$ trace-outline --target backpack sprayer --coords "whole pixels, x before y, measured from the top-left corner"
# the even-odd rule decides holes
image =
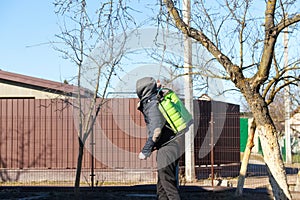
[[[159,103],[158,106],[160,111],[171,127],[175,134],[177,134],[186,130],[193,122],[192,116],[188,111],[182,102],[179,98],[175,93],[175,92],[170,89],[166,88],[163,88],[159,89],[158,94],[157,93]]]

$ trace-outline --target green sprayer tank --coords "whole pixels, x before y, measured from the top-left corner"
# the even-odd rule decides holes
[[[170,89],[166,88],[163,88],[159,90],[161,91],[165,90],[163,97],[160,99],[159,104],[159,109],[162,114],[169,124],[174,132],[176,134],[185,130],[192,124],[192,116],[188,111],[182,102],[176,94],[175,92]]]

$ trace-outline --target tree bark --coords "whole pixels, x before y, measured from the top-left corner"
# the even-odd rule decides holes
[[[269,175],[269,179],[275,199],[281,199],[279,200],[287,199],[291,199],[291,196],[287,182],[286,174],[284,164],[281,155],[278,142],[277,135],[276,131],[274,131],[274,127],[270,124],[266,124],[262,126],[258,126],[258,130],[259,136],[261,142],[262,148],[264,155],[264,159]]]
[[[247,169],[251,153],[251,151],[254,146],[254,141],[253,143],[255,131],[256,129],[256,124],[254,119],[251,123],[250,131],[248,135],[247,143],[243,157],[242,163],[241,164],[240,173],[238,178],[238,182],[236,192],[236,196],[241,196],[243,193],[243,189],[246,176]]]
[[[257,127],[257,131],[262,147],[264,158],[268,172],[269,181],[271,185],[273,194],[275,199],[279,199],[282,200],[287,199],[291,199],[291,195],[289,189],[286,175],[285,168],[281,154],[280,148],[279,146],[277,132],[275,126],[270,116],[267,105],[263,98],[258,93],[247,90],[244,94],[249,104],[255,120]],[[247,92],[248,92],[252,93],[250,97]]]
[[[295,191],[299,192],[300,190],[300,171],[298,171],[297,176],[296,184],[294,190]]]
[[[81,139],[82,138],[78,137],[79,145],[78,159],[77,162],[76,174],[75,183],[75,191],[79,192],[78,191],[80,186],[80,179],[81,175],[82,163],[83,158],[84,144]]]

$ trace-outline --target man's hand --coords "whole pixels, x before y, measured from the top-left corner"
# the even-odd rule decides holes
[[[139,159],[142,160],[146,160],[147,158],[141,151],[138,156]]]

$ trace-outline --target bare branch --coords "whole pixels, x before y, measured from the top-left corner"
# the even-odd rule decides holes
[[[298,84],[300,80],[299,75],[298,77],[296,76],[285,75],[286,73],[287,75],[289,71],[293,71],[300,70],[300,66],[298,66],[295,64],[290,67],[285,68],[280,71],[277,72],[276,76],[273,77],[266,85],[267,85],[263,92],[262,96],[265,98],[267,97],[267,100],[266,100],[268,104],[272,103],[277,93],[281,91],[284,87],[294,84],[296,85]],[[281,83],[281,85],[279,86],[277,85]]]
[[[289,27],[289,26],[298,22],[300,22],[300,14],[297,14],[288,18],[284,17],[281,21],[275,28],[276,30],[277,28],[277,35],[281,32],[287,27]]]
[[[173,1],[169,0],[164,0],[165,3],[168,9],[168,11],[172,17],[177,28],[190,37],[200,42],[216,59],[225,69],[231,78],[231,79],[234,83],[238,83],[238,80],[242,80],[244,78],[242,73],[239,67],[233,64],[229,58],[221,52],[213,42],[202,32],[191,27],[190,27],[183,21],[174,5]]]

